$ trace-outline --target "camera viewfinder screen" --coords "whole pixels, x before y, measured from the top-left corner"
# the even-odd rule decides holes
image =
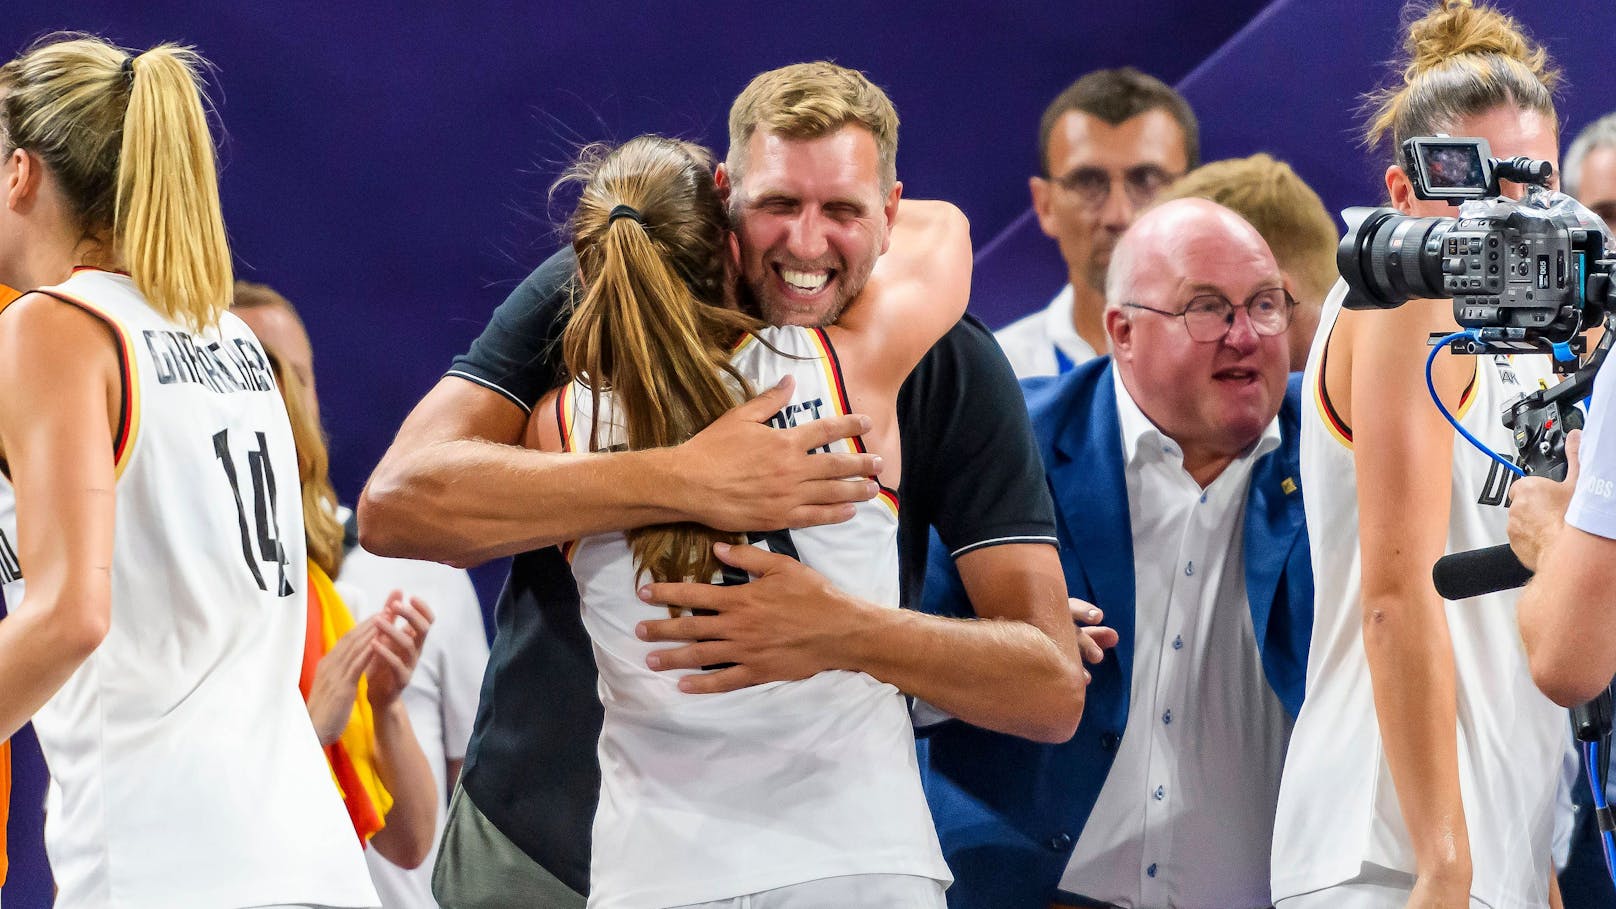
[[[1481,188],[1487,186],[1478,147],[1471,144],[1437,145],[1428,144],[1420,148],[1428,185],[1433,188]]]

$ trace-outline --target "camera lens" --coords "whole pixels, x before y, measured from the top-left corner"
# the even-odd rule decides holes
[[[1390,209],[1353,208],[1343,212],[1350,226],[1338,249],[1337,262],[1341,274],[1353,291],[1345,304],[1351,308],[1392,308],[1412,298],[1446,298],[1452,294],[1443,288],[1443,240],[1457,222],[1453,218],[1409,217]]]

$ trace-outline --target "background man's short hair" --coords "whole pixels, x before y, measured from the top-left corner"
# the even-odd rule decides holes
[[[1049,140],[1056,123],[1065,113],[1075,110],[1095,117],[1111,125],[1117,125],[1140,114],[1159,109],[1167,111],[1179,125],[1184,137],[1184,150],[1188,168],[1193,169],[1199,164],[1200,151],[1198,122],[1188,102],[1175,90],[1163,82],[1132,67],[1092,71],[1080,78],[1056,97],[1046,109],[1040,122],[1038,151],[1042,176],[1051,177],[1048,155]]]
[[[1575,197],[1580,189],[1581,167],[1588,153],[1598,148],[1616,147],[1616,112],[1605,115],[1584,128],[1571,143],[1562,161],[1561,180],[1562,192]]]
[[[1244,158],[1222,160],[1204,165],[1180,179],[1160,195],[1158,204],[1174,199],[1195,197],[1207,199],[1234,211],[1251,224],[1266,241],[1280,267],[1302,282],[1304,291],[1322,298],[1336,279],[1335,251],[1340,237],[1335,224],[1316,192],[1286,163],[1263,153]]]

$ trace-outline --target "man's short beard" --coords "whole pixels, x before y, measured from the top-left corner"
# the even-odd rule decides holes
[[[787,324],[781,313],[769,311],[766,302],[766,296],[757,292],[751,284],[743,279],[737,291],[738,303],[742,311],[759,319],[770,325],[779,326]],[[807,327],[822,328],[835,324],[847,307],[863,289],[862,285],[857,292],[846,295],[829,308],[815,324]]]

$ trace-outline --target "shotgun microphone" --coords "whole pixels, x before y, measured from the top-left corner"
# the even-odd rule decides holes
[[[1432,576],[1436,591],[1446,600],[1457,600],[1522,587],[1534,574],[1523,565],[1507,543],[1491,547],[1455,553],[1443,556],[1433,565]]]

